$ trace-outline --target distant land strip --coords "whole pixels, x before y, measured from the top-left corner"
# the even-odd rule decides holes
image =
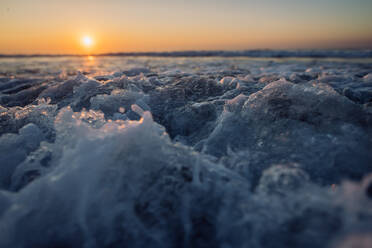
[[[267,58],[343,58],[372,58],[372,50],[367,50],[255,50],[233,51],[183,51],[161,52],[124,52],[112,53],[90,54],[0,54],[0,58],[17,58],[40,57],[57,57],[74,56],[78,57],[90,55],[91,56],[114,56],[137,57],[145,56],[148,57],[244,57]]]

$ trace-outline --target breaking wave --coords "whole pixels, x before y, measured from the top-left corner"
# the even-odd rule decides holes
[[[367,247],[372,241],[372,152],[372,65],[368,63],[352,63],[347,61],[288,61],[221,59],[101,58],[84,68],[72,58],[42,65],[43,59],[35,61],[41,65],[33,71],[5,71],[18,63],[29,66],[28,61],[5,62],[0,83],[0,247],[293,247]],[[53,67],[58,62],[64,67]]]

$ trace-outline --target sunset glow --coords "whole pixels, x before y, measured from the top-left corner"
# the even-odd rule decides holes
[[[331,0],[297,1],[290,0],[276,1],[271,0],[263,1],[254,0],[182,1],[159,0],[154,2],[142,0],[134,1],[124,1],[111,0],[103,1],[93,0],[89,1],[81,0],[52,1],[40,0],[27,1],[19,0],[2,0],[0,4],[0,32],[5,35],[0,35],[0,53],[29,53],[84,54],[89,50],[96,53],[188,50],[227,50],[263,49],[342,48],[372,48],[372,1],[357,0],[353,1],[341,0],[337,1]]]

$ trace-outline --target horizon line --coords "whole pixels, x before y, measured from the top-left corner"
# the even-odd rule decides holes
[[[259,49],[237,50],[187,50],[165,51],[155,52],[157,51],[131,52],[118,52],[96,53],[75,54],[71,53],[62,54],[54,53],[36,53],[32,54],[12,53],[0,53],[0,58],[16,58],[39,57],[81,57],[90,56],[99,57],[108,56],[139,57],[143,56],[150,57],[279,57],[312,57],[317,58],[336,57],[345,58],[343,57],[364,58],[372,58],[372,48],[367,48],[327,48],[323,49]]]

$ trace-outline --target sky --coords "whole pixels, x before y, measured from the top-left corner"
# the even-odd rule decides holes
[[[372,0],[213,0],[88,0],[0,0],[0,54],[81,54],[92,53],[197,50],[235,50],[258,49],[315,49],[372,48]],[[88,36],[92,40],[90,47],[81,41]]]

